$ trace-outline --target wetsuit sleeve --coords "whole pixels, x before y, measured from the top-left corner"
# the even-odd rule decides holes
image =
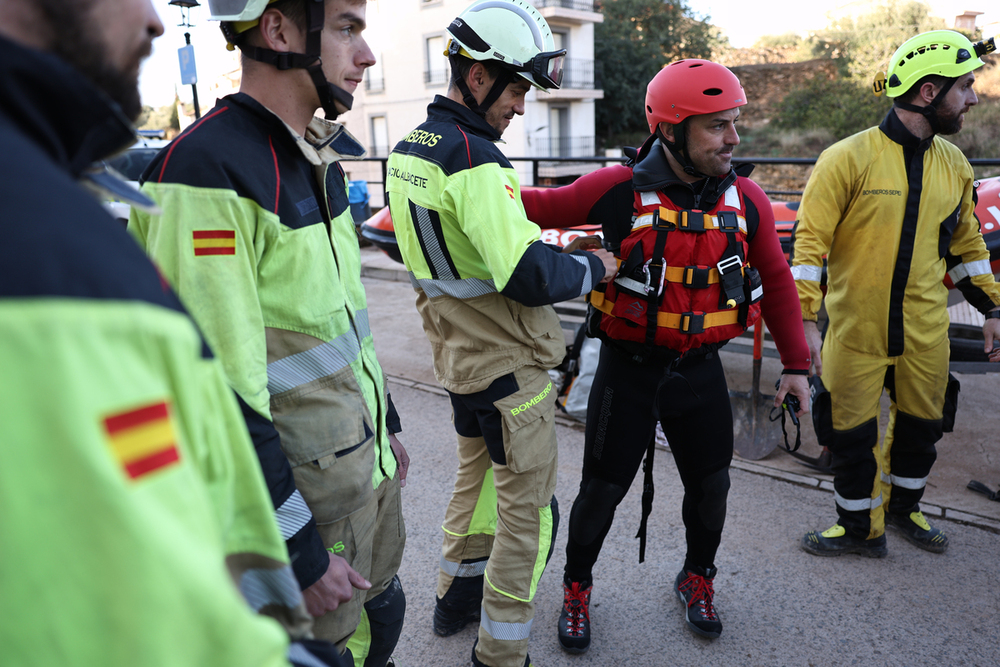
[[[328,567],[329,558],[320,540],[311,512],[296,488],[291,469],[281,449],[279,436],[270,417],[265,334],[261,307],[256,294],[257,274],[256,220],[259,212],[253,202],[236,196],[231,191],[196,188],[179,184],[146,182],[142,190],[158,202],[163,214],[153,215],[133,209],[128,227],[180,296],[204,334],[211,348],[221,359],[228,384],[236,391],[274,505],[276,517],[300,586],[305,589],[319,579]],[[214,253],[202,249],[216,249]]]
[[[388,434],[394,434],[402,431],[400,418],[391,398],[391,396],[387,391],[386,395],[387,405],[386,426]]]
[[[990,256],[981,232],[980,223],[974,212],[978,199],[974,190],[970,172],[970,177],[960,205],[957,223],[948,248],[946,260],[950,277],[967,301],[981,312],[985,313],[1000,305],[1000,291],[995,281],[990,263]]]
[[[632,204],[631,170],[621,164],[600,169],[580,177],[571,184],[562,187],[531,190],[524,190],[521,194],[527,217],[543,228],[564,227],[571,227],[589,223],[594,224],[601,224],[607,213],[606,207],[614,207],[615,202],[609,201],[607,195],[613,192],[618,195],[619,185],[626,184],[623,191],[630,209]]]
[[[603,266],[598,259],[585,252],[561,253],[540,242],[540,229],[526,217],[520,196],[516,173],[493,162],[464,171],[450,180],[444,195],[449,198],[461,229],[485,264],[497,290],[505,296],[528,306],[540,306],[570,299],[588,293],[603,277]]]
[[[801,304],[801,316],[803,320],[816,321],[822,302],[821,282],[824,256],[828,253],[831,246],[834,232],[848,205],[854,186],[855,179],[847,156],[827,150],[819,158],[805,189],[799,210],[795,236],[792,271]]]
[[[756,210],[758,221],[756,231],[749,245],[748,263],[759,271],[764,289],[761,306],[763,316],[778,348],[783,366],[787,370],[808,371],[810,361],[809,350],[804,336],[798,295],[796,285],[782,251],[775,226],[773,213],[769,200],[758,185],[747,179],[742,179],[742,189],[749,216],[751,207]]]

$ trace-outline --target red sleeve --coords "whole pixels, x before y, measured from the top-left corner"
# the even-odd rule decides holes
[[[758,209],[759,217],[758,227],[749,247],[749,263],[759,271],[763,283],[762,314],[778,348],[783,366],[788,370],[808,370],[810,361],[809,350],[804,337],[799,296],[777,235],[772,208],[768,198],[757,184],[746,178],[740,178],[741,189],[745,198]]]
[[[600,198],[618,184],[631,180],[632,174],[630,169],[622,164],[602,168],[582,176],[570,185],[553,188],[531,189],[522,189],[521,194],[527,217],[542,228],[560,228],[571,227],[587,224],[590,211]]]

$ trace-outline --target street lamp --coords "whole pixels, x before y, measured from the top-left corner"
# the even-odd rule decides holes
[[[192,88],[194,110],[196,119],[200,118],[200,111],[197,88],[197,76],[196,72],[193,47],[190,38],[190,33],[186,31],[184,35],[186,46],[178,49],[181,71],[182,84],[190,84]],[[182,20],[179,26],[189,28],[193,26],[190,22],[190,8],[201,6],[198,0],[170,0],[169,5],[180,7]]]

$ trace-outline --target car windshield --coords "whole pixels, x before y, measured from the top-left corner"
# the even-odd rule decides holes
[[[106,160],[106,164],[117,171],[129,181],[138,181],[143,172],[159,151],[159,148],[147,147],[141,147],[128,150],[121,154]]]

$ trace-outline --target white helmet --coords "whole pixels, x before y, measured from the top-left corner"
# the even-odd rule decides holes
[[[246,21],[258,19],[266,7],[272,0],[207,0],[210,14],[210,20],[225,21]]]
[[[477,61],[492,60],[503,64],[505,68],[518,74],[539,89],[559,89],[563,75],[562,64],[566,49],[556,50],[551,30],[546,21],[534,7],[524,0],[479,0],[461,13],[447,29],[451,39],[448,45],[448,55],[461,55]]]

